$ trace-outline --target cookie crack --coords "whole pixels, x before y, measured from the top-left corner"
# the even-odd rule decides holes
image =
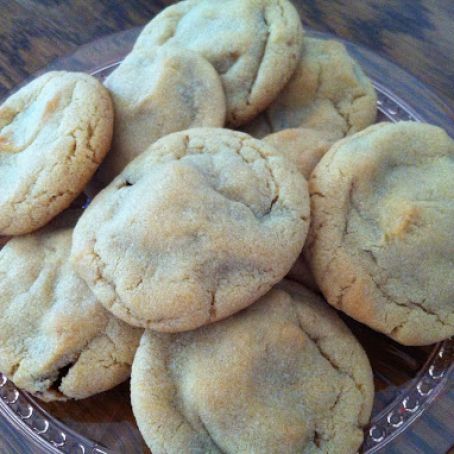
[[[64,395],[60,388],[64,379],[69,373],[71,369],[75,364],[79,358],[79,357],[81,353],[79,353],[75,360],[69,362],[65,365],[61,367],[57,370],[57,375],[56,377],[50,385],[49,387],[49,391],[54,392],[60,393]]]
[[[42,176],[46,171],[51,174],[56,167],[61,164],[58,162],[54,162],[52,166],[48,168],[43,166],[36,171],[30,178],[25,189],[24,189],[21,197],[11,202],[12,206],[17,207],[15,206],[20,205],[26,202],[31,203],[32,200],[35,200],[43,195],[48,194],[48,191],[41,191],[37,194],[33,193],[35,187]],[[56,195],[57,197],[61,194],[57,193]],[[70,193],[72,191],[67,191]],[[49,196],[52,197],[53,195]]]
[[[85,346],[83,346],[80,350],[66,355],[62,365],[58,365],[55,369],[46,374],[36,378],[36,381],[42,386],[49,382],[45,390],[36,392],[36,394],[44,397],[48,393],[49,393],[59,400],[67,400],[68,396],[63,393],[60,388],[64,379],[69,373],[71,369],[78,360]]]
[[[377,258],[374,252],[370,249],[362,249],[363,252],[366,253],[376,266],[379,266]]]
[[[319,448],[322,448],[322,445],[336,437],[334,436],[325,433],[327,432],[320,428],[320,425],[317,421],[315,424],[314,434],[312,438],[313,443]],[[334,401],[326,412],[326,414],[332,414],[339,403],[342,397],[344,396],[345,392],[344,386],[341,386],[335,397]],[[360,424],[358,420],[356,427],[360,429]]]
[[[424,306],[425,299],[420,302],[407,300],[407,303],[401,303],[387,293],[383,286],[386,284],[381,284],[374,276],[370,275],[372,281],[377,289],[387,301],[397,306],[407,309],[407,316],[412,307],[423,312],[427,315],[435,317],[439,323],[445,326],[452,326],[453,324],[448,321],[441,318],[440,315]],[[353,179],[350,184],[347,200],[348,207],[347,212],[346,221],[343,232],[342,243],[344,240],[346,235],[349,233],[348,228],[348,219],[352,210],[354,210],[363,221],[370,224],[371,220],[366,218],[361,211],[356,205],[353,200],[353,194],[355,190],[355,182]],[[373,250],[369,248],[364,248],[360,250],[365,253],[373,262],[383,276],[387,276],[386,270],[380,266],[377,258]],[[406,319],[390,330],[390,333],[395,332],[403,327],[407,323]],[[328,271],[331,260],[326,269]],[[341,295],[342,300],[343,295]]]
[[[118,190],[125,188],[130,187],[134,185],[134,183],[130,181],[131,180],[126,177],[122,180],[124,181],[120,181],[117,187]]]
[[[249,166],[257,160],[259,159],[263,160],[265,167],[274,186],[274,188],[272,188],[268,179],[264,179],[270,194],[271,200],[268,209],[260,216],[258,216],[253,212],[255,217],[262,218],[270,214],[274,207],[280,200],[280,186],[269,163],[269,157],[259,149],[249,137],[238,137],[239,144],[231,149],[245,164]],[[205,148],[202,146],[195,147],[191,146],[189,136],[184,135],[183,140],[184,152],[177,160],[184,158],[184,156],[192,154],[191,152],[195,150],[197,154],[203,153]],[[243,155],[242,150],[246,145],[251,148],[257,153],[258,157],[252,160],[249,160]],[[213,188],[220,194],[231,201],[241,203],[249,209],[253,211],[246,203],[242,201],[229,198],[229,197],[215,187]],[[305,217],[301,218],[306,221]]]
[[[200,424],[202,427],[204,431],[211,441],[216,449],[222,454],[225,454],[225,452],[218,444],[211,433],[210,432],[207,427],[201,416],[199,414],[199,418]]]
[[[8,118],[7,123],[3,124],[0,128],[0,135],[4,128],[8,126],[13,123],[17,116],[21,114],[25,108],[29,107],[33,103],[39,98],[44,90],[48,84],[58,76],[57,74],[53,74],[48,76],[48,80],[46,80],[44,84],[35,92],[31,93],[31,95],[28,100],[20,99],[20,105],[18,109],[14,111],[12,116]],[[22,149],[18,152],[23,151]]]
[[[14,382],[14,377],[16,373],[20,367],[24,359],[23,357],[17,361],[10,367],[10,371],[8,375],[10,375],[11,378]]]
[[[216,315],[217,311],[216,306],[216,290],[215,290],[211,292],[211,299],[209,309],[208,317],[208,321],[211,321],[216,320]]]
[[[344,121],[345,125],[346,131],[343,131],[344,136],[352,126],[349,123],[349,119],[347,119],[345,114],[343,113],[338,104],[331,99],[331,97],[325,96],[320,96],[320,92],[323,84],[323,74],[325,71],[322,64],[319,62],[318,67],[316,86],[316,92],[315,90],[314,100],[325,100],[330,103],[333,108],[336,112],[339,117]]]
[[[317,67],[318,69],[316,77],[316,88],[314,98],[317,100],[321,98],[319,95],[321,89],[322,83],[322,74],[323,68],[320,62],[318,62],[318,66]],[[327,100],[331,102],[331,100],[329,99]]]
[[[341,397],[344,393],[344,391],[342,387],[341,389],[337,394],[335,399],[332,405],[331,405],[329,410],[330,412],[333,411],[340,401]]]
[[[312,335],[305,330],[297,313],[295,309],[295,314],[299,327],[304,334],[311,340],[313,344],[316,348],[321,356],[326,359],[333,369],[337,372],[351,381],[351,382],[366,402],[367,400],[363,388],[356,378],[352,373],[345,369],[341,368],[329,354],[323,348],[320,342],[321,338],[316,337]],[[344,392],[342,387],[335,400],[335,404],[331,409],[331,411],[340,400],[341,396]],[[356,424],[358,428],[362,428],[358,420]]]
[[[351,180],[349,188],[347,198],[347,215],[345,218],[345,222],[343,231],[342,236],[342,242],[345,241],[345,237],[349,234],[348,228],[349,224],[350,212],[354,209],[356,210],[361,219],[363,219],[360,212],[356,208],[353,203],[353,192],[355,188],[355,184],[354,180]]]
[[[269,163],[269,158],[257,147],[251,141],[250,137],[242,137],[238,138],[238,146],[230,148],[247,166],[249,166],[260,158],[263,162],[271,180],[273,182],[274,188],[271,187],[268,178],[264,179],[270,194],[271,200],[269,206],[264,213],[255,213],[253,209],[246,203],[240,200],[230,198],[215,186],[213,188],[217,192],[227,199],[233,202],[240,203],[249,209],[254,215],[258,219],[262,218],[270,214],[280,197],[280,190],[279,185]],[[185,151],[183,157],[186,155],[192,154],[191,151],[194,150],[199,154],[204,152],[204,147],[199,147],[197,148],[191,147],[189,137],[185,136],[184,141]],[[242,150],[246,145],[254,150],[258,155],[257,159],[249,160],[243,155]]]
[[[271,194],[274,193],[275,195],[271,200],[270,205],[267,211],[263,216],[269,215],[280,198],[280,187],[275,176],[273,171],[269,163],[269,157],[264,154],[261,150],[252,143],[248,143],[248,147],[249,146],[254,149],[263,161],[268,172],[274,185],[274,190],[270,187],[268,179],[266,182],[268,188]],[[243,155],[241,151],[245,143],[251,140],[248,138],[240,138],[240,145],[239,149],[234,151],[243,159],[244,163],[250,164]]]
[[[454,323],[449,322],[449,320],[444,320],[440,315],[424,306],[425,299],[420,302],[409,300],[404,303],[398,301],[387,292],[384,287],[389,278],[386,274],[386,270],[378,264],[378,260],[374,252],[370,249],[361,249],[362,252],[366,254],[372,260],[374,264],[384,277],[384,282],[380,283],[372,274],[368,274],[368,275],[376,289],[380,292],[387,303],[405,309],[402,321],[386,332],[392,335],[396,333],[404,326],[408,323],[407,316],[412,309],[418,310],[429,316],[435,317],[437,322],[443,326],[454,326]],[[336,295],[336,307],[342,310],[342,301],[348,288],[353,285],[356,279],[347,286],[341,288],[341,292]],[[323,274],[326,275],[329,271],[331,265],[337,258],[335,254],[329,261],[324,270]],[[340,244],[338,248],[343,247]]]
[[[108,370],[115,366],[124,368],[128,368],[132,365],[129,362],[119,361],[118,358],[111,354],[106,360],[100,360],[98,363],[102,368]],[[92,339],[81,352],[85,351],[90,349],[90,345],[99,339],[104,339],[108,341],[112,347],[114,353],[117,349],[117,344],[112,338],[109,334],[107,330],[107,325],[105,331]]]
[[[321,274],[324,281],[325,276],[330,272],[331,265],[337,260],[337,258],[336,254],[333,254],[324,268]],[[313,242],[308,245],[310,247],[305,249],[308,250],[309,250],[312,255],[313,249],[313,245],[314,247],[316,243],[315,239]],[[339,244],[338,248],[342,247]]]
[[[112,346],[115,351],[117,343],[109,336],[108,332],[104,331],[88,340],[81,347],[66,355],[66,361],[63,361],[63,365],[58,367],[52,372],[38,379],[41,382],[51,381],[46,392],[50,392],[63,399],[67,399],[69,398],[62,390],[65,379],[77,364],[81,356],[84,352],[89,351],[94,342],[95,342],[99,339],[106,339]],[[120,361],[112,355],[105,361],[101,360],[96,364],[106,370],[108,370],[113,366],[129,368],[130,364],[126,362]],[[107,323],[105,328],[107,330]]]
[[[339,292],[337,292],[335,296],[336,300],[335,304],[338,309],[342,310],[344,298],[349,289],[353,286],[356,281],[356,277],[355,276],[348,284],[344,286],[340,287]]]
[[[126,312],[131,319],[137,324],[139,325],[139,319],[136,315],[132,313],[131,309],[126,305],[124,303],[118,295],[116,286],[113,280],[108,279],[104,271],[106,267],[106,265],[99,254],[96,251],[96,247],[97,241],[95,237],[93,240],[93,247],[90,253],[92,255],[93,261],[96,265],[95,270],[96,275],[95,278],[95,285],[101,281],[101,282],[110,287],[114,295],[114,296],[110,301],[106,302],[107,307],[111,308],[116,305],[120,306],[122,310]]]
[[[314,432],[313,439],[313,443],[317,448],[321,448],[323,437],[321,436],[321,432],[320,432],[316,430]]]
[[[440,315],[424,306],[425,299],[420,302],[409,300],[407,300],[407,303],[402,303],[398,301],[394,298],[385,290],[384,285],[380,283],[371,275],[370,277],[372,281],[377,289],[388,302],[397,306],[403,308],[407,310],[406,317],[412,308],[421,311],[427,315],[435,317],[439,324],[446,326],[454,326],[454,324],[448,321],[441,318]],[[391,331],[396,329],[400,329],[408,322],[405,318],[401,323],[395,326]]]
[[[92,248],[90,254],[95,265],[95,276],[94,281],[95,285],[100,281],[111,287],[111,289],[116,296],[116,289],[115,284],[106,277],[104,271],[106,265],[99,254],[97,253],[96,248],[97,240],[95,236],[92,241]],[[115,303],[112,300],[108,306],[110,307]]]
[[[354,232],[348,230],[350,217],[353,210],[363,222],[370,225],[376,225],[373,219],[369,218],[365,215],[357,204],[354,200],[353,195],[356,189],[356,185],[355,180],[352,179],[350,183],[347,199],[347,211],[346,209],[347,214],[345,218],[345,222],[342,240],[343,242],[348,234]]]
[[[172,440],[176,439],[178,433],[182,426],[183,427],[185,425],[185,421],[184,420],[180,422],[174,430],[173,428]],[[159,432],[163,426],[159,426],[156,431]],[[164,451],[165,454],[167,454],[167,451]]]
[[[82,157],[96,166],[96,167],[100,165],[100,163],[95,157],[96,153],[91,144],[91,140],[94,134],[93,127],[89,124],[87,127],[87,135],[85,144],[86,148],[90,153],[85,153]],[[70,161],[78,157],[76,152],[80,151],[79,140],[77,136],[77,132],[83,135],[85,131],[81,128],[75,128],[66,135],[72,138],[73,144],[69,152],[65,158]]]
[[[451,324],[442,319],[438,314],[428,309],[424,306],[425,299],[421,302],[419,302],[408,300],[407,304],[399,302],[384,290],[384,284],[380,284],[376,278],[371,273],[370,277],[375,286],[388,302],[392,303],[400,307],[406,308],[409,312],[410,307],[417,308],[427,314],[433,316],[444,326],[451,326]],[[346,221],[343,234],[342,243],[348,231],[348,220],[351,211],[354,210],[363,221],[369,224],[373,222],[369,219],[367,219],[353,201],[353,193],[355,189],[355,183],[352,179],[350,186],[347,200],[348,205]],[[386,270],[380,266],[377,257],[371,248],[362,248],[362,252],[366,253],[369,258],[373,261],[377,269],[381,271],[382,276],[387,276]],[[390,330],[391,331],[403,326],[407,322],[405,321]]]
[[[347,135],[348,134],[350,134],[355,126],[353,124],[350,117],[355,109],[354,108],[354,107],[358,100],[360,100],[364,98],[367,98],[368,95],[365,93],[359,93],[361,94],[357,94],[353,95],[351,102],[351,109],[349,109],[347,113],[346,111],[345,117],[348,127]]]
[[[350,116],[350,112],[344,112],[339,105],[340,104],[335,102],[330,99],[330,101],[333,107],[337,113],[339,117],[343,119],[345,123],[345,128],[347,129],[343,132],[346,136],[353,127],[353,124],[351,123]]]
[[[278,0],[276,3],[277,8],[279,9],[280,15],[282,19],[285,19],[286,17],[285,13],[284,8],[281,2]]]
[[[246,105],[249,106],[252,104],[251,101],[252,94],[255,88],[265,54],[269,44],[270,32],[270,24],[266,16],[267,14],[267,8],[261,11],[261,18],[265,26],[266,32],[262,47],[259,55],[257,69],[246,96]]]
[[[12,201],[11,204],[15,207],[24,203],[30,196],[32,191],[44,169],[44,167],[41,167],[40,169],[31,176],[25,189],[23,192],[22,196],[17,199]],[[53,170],[54,166],[52,166]]]
[[[316,79],[316,88],[314,96],[314,101],[323,101],[325,100],[331,104],[333,108],[336,112],[339,117],[346,123],[346,121],[340,110],[337,105],[330,97],[326,96],[320,96],[320,92],[323,84],[323,73],[325,72],[321,63],[318,63],[318,69]]]
[[[424,306],[425,299],[420,302],[409,300],[405,303],[399,302],[385,290],[384,286],[388,278],[384,269],[380,266],[376,257],[373,251],[369,249],[361,249],[373,261],[375,265],[381,272],[384,277],[385,275],[385,283],[381,283],[371,274],[368,275],[374,285],[388,303],[406,310],[403,320],[388,331],[390,334],[394,334],[409,322],[406,318],[411,310],[413,309],[421,311],[429,316],[435,317],[437,322],[443,326],[454,326],[454,323],[449,322],[449,320],[444,320],[440,315]],[[346,289],[347,289],[356,281],[354,280],[348,287],[344,287],[340,290],[345,290],[340,295],[336,295],[336,307],[342,310],[342,300],[345,295]],[[331,263],[335,258],[329,262]],[[328,273],[328,267],[326,271]]]
[[[407,320],[403,320],[402,322],[395,326],[390,330],[390,336],[394,336],[398,334],[403,327],[407,324]]]
[[[85,140],[85,145],[89,153],[84,154],[83,157],[89,161],[97,167],[102,163],[96,159],[96,151],[93,146],[92,143],[93,138],[101,120],[101,115],[100,117],[98,105],[94,102],[94,111],[87,120],[88,121],[86,128],[76,127],[67,133],[67,136],[72,137],[74,144],[68,156],[70,160],[76,157],[76,150],[78,150],[79,141],[77,137],[77,132],[83,136]],[[82,82],[78,81],[74,83],[70,102],[65,106],[64,110],[70,105],[75,103],[75,93],[77,86]],[[94,124],[92,124],[93,118],[94,120]]]
[[[351,119],[351,115],[355,112],[355,106],[359,100],[368,96],[368,94],[362,91],[358,93],[352,92],[352,89],[348,90],[348,94],[352,96],[351,97],[348,108],[343,110],[337,101],[336,103],[331,97],[320,97],[319,94],[322,84],[322,76],[325,71],[322,65],[319,65],[319,71],[317,77],[317,87],[315,97],[317,99],[325,99],[331,104],[333,108],[336,112],[339,117],[344,121],[346,130],[343,131],[344,135],[350,134],[355,127]]]
[[[145,327],[145,325],[159,324],[165,322],[178,322],[187,318],[189,314],[179,317],[162,317],[158,319],[145,319],[137,315],[119,296],[116,285],[112,279],[108,279],[105,273],[106,264],[96,250],[96,246],[97,242],[96,238],[92,238],[93,246],[89,254],[92,256],[92,260],[95,265],[95,272],[94,285],[96,285],[100,282],[110,287],[114,296],[108,301],[103,301],[104,305],[111,310],[116,306],[120,307],[121,312],[126,313],[128,318],[132,321],[127,323],[134,323],[134,326],[139,327]],[[136,287],[143,284],[143,278],[140,278]]]

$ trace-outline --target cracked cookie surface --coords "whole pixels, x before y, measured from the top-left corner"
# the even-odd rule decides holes
[[[359,131],[375,122],[376,116],[376,93],[371,83],[357,63],[350,57],[343,44],[332,40],[324,40],[305,37],[299,64],[295,72],[287,85],[278,95],[276,99],[264,112],[251,122],[242,128],[247,133],[260,138],[283,129],[303,127],[328,131],[337,139]]]
[[[131,378],[131,398],[134,414],[144,439],[153,452],[259,453],[270,452],[301,453],[355,453],[363,441],[363,428],[370,416],[373,398],[372,372],[366,355],[357,341],[331,308],[319,297],[295,283],[283,281],[249,308],[221,322],[188,333],[166,334],[145,331],[133,363]]]
[[[356,319],[406,345],[426,345],[454,336],[454,240],[452,234],[454,230],[454,141],[441,129],[431,125],[409,122],[401,122],[396,124],[381,123],[336,143],[322,159],[314,171],[310,181],[312,216],[310,233],[305,250],[317,282],[329,303]]]
[[[101,162],[110,147],[113,124],[113,110],[110,97],[106,89],[94,78],[83,73],[50,72],[34,80],[7,99],[0,107],[0,235],[16,235],[28,233],[43,226],[64,209],[80,194]]]
[[[82,216],[75,229],[72,256],[76,268],[102,303],[118,317],[133,325],[169,332],[188,330],[226,317],[246,307],[266,292],[287,273],[301,251],[308,228],[309,214],[307,184],[295,167],[266,144],[240,132],[214,128],[200,128],[172,134],[159,140],[135,160],[105,189],[96,197]]]
[[[44,400],[81,399],[114,387],[128,378],[134,354],[139,342],[142,331],[114,318],[96,299],[86,285],[75,273],[69,263],[72,229],[66,225],[56,225],[60,220],[56,219],[51,225],[38,232],[10,240],[0,252],[0,306],[2,315],[0,319],[0,370],[18,386]]]
[[[222,80],[227,102],[227,123],[232,126],[238,126],[250,120],[267,107],[289,80],[296,67],[301,49],[303,33],[299,15],[288,0],[225,0],[221,2],[215,2],[211,0],[187,0],[168,7],[151,21],[145,28],[137,40],[133,52],[137,49],[149,49],[166,43],[195,51],[207,59],[214,67]]]
[[[99,171],[100,178],[105,182],[109,182],[122,171],[125,166],[158,139],[168,134],[193,127],[220,127],[224,125],[226,112],[225,97],[221,81],[213,66],[196,53],[188,50],[165,46],[158,48],[143,50],[139,49],[129,54],[119,67],[106,79],[105,84],[112,96],[115,112],[115,126],[112,147]]]

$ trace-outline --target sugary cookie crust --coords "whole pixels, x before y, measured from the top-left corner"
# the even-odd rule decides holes
[[[295,128],[293,129],[287,129],[265,136],[263,140],[274,147],[279,152],[294,163],[305,178],[308,180],[313,170],[323,156],[329,149],[340,137],[328,131],[306,128]]]
[[[8,98],[0,107],[0,235],[15,235],[28,233],[44,225],[65,208],[78,196],[90,179],[110,147],[113,124],[113,111],[110,98],[104,87],[94,78],[83,73],[49,72],[38,78]]]
[[[146,331],[134,360],[131,379],[131,395],[133,410],[142,435],[153,452],[198,452],[223,453],[246,452],[254,453],[271,452],[325,452],[350,453],[358,450],[363,438],[362,428],[370,417],[373,399],[373,380],[370,365],[362,348],[338,317],[321,299],[297,284],[284,281],[254,305],[226,320],[191,332],[169,335]]]
[[[44,400],[82,399],[111,388],[128,378],[133,357],[142,331],[116,319],[98,303],[84,282],[74,274],[68,262],[71,243],[72,228],[56,228],[54,224],[40,232],[10,240],[0,252],[0,304],[2,315],[0,322],[0,370],[18,386]]]
[[[376,104],[377,98],[373,86],[360,67],[349,55],[343,44],[333,40],[324,40],[313,38],[305,38],[299,64],[295,72],[289,82],[269,107],[253,121],[243,127],[243,131],[260,138],[266,135],[289,128],[302,128],[319,129],[328,132],[338,139],[359,131],[375,122],[377,109]]]
[[[225,97],[221,81],[213,66],[196,53],[185,49],[163,46],[149,50],[138,49],[128,55],[119,67],[106,79],[105,84],[111,93],[115,109],[115,127],[112,148],[102,165],[98,174],[103,181],[109,182],[121,172],[125,166],[158,139],[168,134],[194,127],[220,127],[224,126],[226,112]]]
[[[226,317],[252,303],[285,275],[298,256],[305,239],[309,218],[306,182],[291,163],[277,154],[274,149],[242,133],[217,128],[201,128],[173,134],[158,141],[125,169],[121,175],[96,197],[81,218],[75,230],[72,257],[76,269],[105,306],[117,316],[131,324],[160,331],[175,332],[194,328]]]
[[[317,282],[329,303],[356,319],[406,345],[421,345],[430,344],[454,335],[454,269],[452,262],[454,247],[452,232],[454,228],[454,143],[443,130],[434,126],[410,122],[401,122],[396,124],[382,123],[368,128],[360,133],[336,143],[323,158],[313,173],[310,182],[312,212],[311,227],[305,250]]]
[[[166,8],[147,25],[137,40],[134,49],[148,49],[167,43],[196,51],[206,58],[216,69],[222,80],[227,100],[227,121],[230,126],[238,126],[250,120],[267,107],[289,80],[297,64],[301,49],[303,34],[300,18],[296,10],[288,0],[225,0],[221,2],[215,2],[204,0],[186,0]]]

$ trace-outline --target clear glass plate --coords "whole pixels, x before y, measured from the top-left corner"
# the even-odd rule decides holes
[[[135,423],[129,402],[129,383],[88,399],[64,403],[44,403],[19,390],[0,372],[0,413],[14,428],[25,436],[38,450],[46,452],[85,453],[138,453],[149,452],[144,443]],[[363,451],[369,454],[377,452],[410,426],[431,404],[436,405],[437,398],[454,379],[454,339],[428,347],[404,347],[346,317],[342,316],[367,351],[374,371],[376,392],[372,421],[366,430]],[[454,137],[454,130],[452,122],[453,112],[423,84],[396,65],[368,50],[348,42],[343,41],[374,83],[378,93],[379,120],[397,121],[402,120],[424,121],[442,126]],[[131,48],[140,30],[138,28],[111,35],[82,47],[69,57],[57,61],[44,70],[59,69],[89,72],[102,80],[115,68]],[[333,38],[329,35],[310,31],[308,35],[322,38]]]

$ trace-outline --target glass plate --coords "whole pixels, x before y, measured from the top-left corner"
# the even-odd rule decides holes
[[[53,453],[138,453],[149,452],[144,443],[135,423],[129,402],[129,382],[114,389],[85,400],[62,403],[44,403],[19,390],[0,372],[0,413],[13,427],[27,438],[37,450]],[[376,452],[409,427],[440,395],[454,379],[454,340],[450,340],[428,347],[404,347],[342,315],[367,352],[374,370],[376,393],[372,421],[366,430],[363,451],[369,454]],[[452,111],[423,84],[396,65],[366,49],[342,40],[372,80],[378,92],[379,120],[397,121],[402,120],[424,121],[442,126],[453,136]],[[108,36],[78,49],[73,55],[57,61],[41,72],[58,69],[88,72],[102,80],[113,70],[130,50],[141,29],[137,28]],[[327,34],[309,31],[307,35],[321,38],[334,38]]]

